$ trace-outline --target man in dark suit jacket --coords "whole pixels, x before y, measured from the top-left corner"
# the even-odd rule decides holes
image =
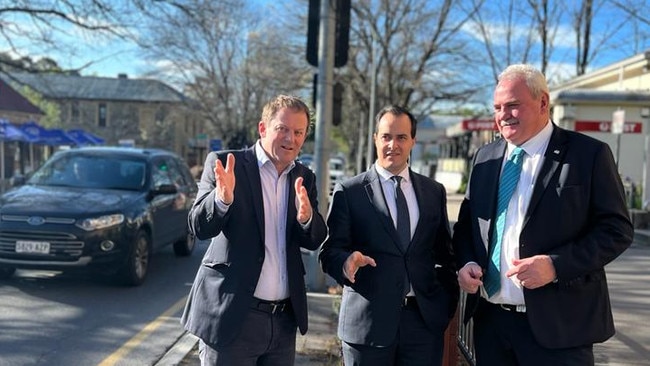
[[[411,171],[408,165],[409,154],[415,142],[416,120],[407,110],[397,106],[383,108],[376,117],[374,138],[378,156],[376,163],[366,172],[336,185],[328,217],[329,234],[319,255],[323,270],[344,287],[339,316],[338,335],[343,342],[343,357],[346,365],[440,365],[442,358],[444,332],[456,308],[459,292],[456,280],[446,207],[446,194],[443,186],[426,177]],[[399,205],[396,201],[398,187],[403,192],[408,208],[407,217],[411,236],[402,241],[397,229]],[[393,180],[393,176],[401,176],[401,182],[396,184]]]
[[[579,133],[559,128],[550,121],[548,88],[543,74],[530,65],[511,65],[501,74],[494,95],[495,119],[502,138],[479,149],[475,155],[468,189],[454,228],[454,248],[461,267],[458,276],[460,287],[469,293],[466,306],[465,321],[473,316],[477,365],[594,365],[593,343],[605,341],[614,334],[614,330],[604,266],[616,258],[632,243],[633,231],[626,206],[623,187],[609,147],[604,143]],[[511,152],[523,148],[523,166],[513,196],[505,201],[504,226],[501,245],[497,245],[497,195],[502,168]],[[497,273],[490,270],[492,265],[500,268]]]
[[[253,147],[238,151],[212,152],[207,156],[197,198],[189,215],[189,226],[198,239],[213,238],[195,278],[181,322],[186,329],[200,338],[199,351],[202,365],[241,365],[248,364],[285,366],[294,364],[296,327],[304,334],[307,329],[307,307],[304,278],[305,273],[300,248],[315,250],[325,238],[327,230],[322,216],[318,213],[317,192],[314,173],[295,160],[308,133],[309,109],[299,98],[280,95],[266,105],[258,126],[260,138]]]

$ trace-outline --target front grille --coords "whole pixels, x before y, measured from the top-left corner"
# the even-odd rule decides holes
[[[24,258],[48,260],[76,260],[82,253],[84,246],[84,242],[72,234],[61,232],[35,231],[6,231],[0,231],[0,254],[6,258]],[[40,254],[35,254],[15,253],[16,240],[50,242],[50,253],[46,255]]]
[[[43,217],[43,222],[40,224],[74,224],[76,220],[72,218],[50,217]],[[13,222],[27,222],[31,216],[19,215],[2,215],[1,217],[2,221]]]

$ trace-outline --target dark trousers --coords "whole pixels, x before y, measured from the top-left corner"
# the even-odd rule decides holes
[[[422,318],[416,304],[409,304],[402,309],[398,331],[395,342],[391,345],[386,347],[376,347],[365,345],[352,344],[343,342],[342,348],[344,363],[347,366],[440,366],[442,362],[444,338],[444,329],[433,331],[428,328]]]
[[[551,365],[556,366],[585,366],[594,365],[593,346],[591,345],[580,347],[560,349],[550,349],[542,347],[535,339],[528,322],[526,313],[505,310],[501,306],[492,304],[481,298],[477,312],[474,316],[474,337],[477,366],[490,366],[494,365],[507,366],[546,366]]]
[[[223,347],[214,347],[199,340],[199,356],[202,366],[289,366],[294,364],[297,326],[293,312],[289,305],[281,310],[264,304],[250,309],[243,323],[239,336],[231,343]]]

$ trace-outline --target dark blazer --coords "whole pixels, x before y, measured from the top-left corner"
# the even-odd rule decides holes
[[[455,311],[459,292],[455,274],[455,266],[451,249],[450,231],[446,208],[446,195],[444,187],[428,178],[410,171],[410,175],[419,206],[420,217],[409,247],[405,252],[399,243],[399,239],[386,203],[377,170],[373,167],[366,172],[336,185],[328,217],[329,235],[324,243],[319,256],[323,270],[344,287],[339,318],[338,337],[349,343],[382,346],[390,345],[396,338],[403,298],[403,286],[407,275],[410,280],[423,318],[429,329],[444,332]],[[353,284],[343,277],[343,265],[348,256],[356,250],[376,260],[377,267],[366,266],[359,269]],[[443,266],[436,270],[436,264]]]
[[[633,229],[625,202],[624,190],[610,149],[607,144],[579,133],[562,129],[554,125],[552,135],[536,179],[519,240],[520,258],[544,254],[552,257],[558,281],[534,290],[524,289],[527,316],[533,333],[539,343],[546,348],[560,348],[581,346],[604,341],[614,334],[614,330],[604,266],[623,252],[633,241]],[[454,227],[454,247],[461,267],[469,261],[477,262],[485,273],[488,260],[486,251],[493,226],[499,177],[507,143],[502,138],[479,149],[475,156],[467,192],[459,212],[459,218]],[[465,321],[475,314],[479,293],[468,296]]]
[[[213,238],[205,254],[190,292],[181,321],[186,329],[213,346],[223,346],[232,341],[238,334],[245,316],[253,301],[253,296],[260,274],[265,255],[264,238],[264,212],[259,168],[254,149],[250,148],[240,151],[211,152],[206,159],[197,197],[188,217],[190,228],[197,238],[203,240]],[[307,329],[307,308],[304,277],[305,273],[300,247],[314,251],[325,238],[327,232],[323,217],[318,212],[317,191],[314,172],[297,162],[289,174],[289,202],[287,216],[286,247],[290,297],[298,327],[303,335]],[[214,168],[217,157],[224,163],[229,152],[235,155],[235,173],[236,183],[233,202],[225,216],[219,216],[215,202],[215,183]],[[304,177],[303,186],[307,189],[313,210],[310,228],[305,231],[297,220],[294,183],[297,177]]]

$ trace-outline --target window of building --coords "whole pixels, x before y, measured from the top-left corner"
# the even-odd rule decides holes
[[[106,103],[100,103],[98,107],[98,126],[101,127],[106,127],[107,113],[107,107]]]

